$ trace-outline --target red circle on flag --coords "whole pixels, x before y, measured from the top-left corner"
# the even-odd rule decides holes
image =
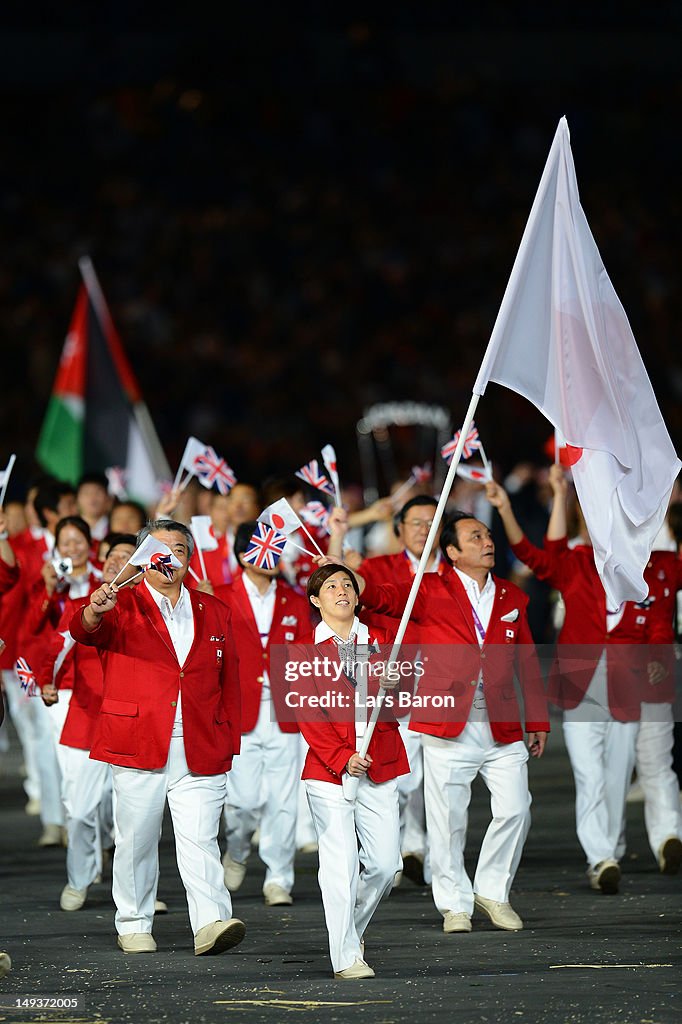
[[[565,467],[570,467],[579,461],[583,453],[583,448],[570,445],[566,445],[559,449],[559,460],[561,465]]]
[[[272,525],[277,529],[280,530],[285,526],[285,519],[278,513],[272,513],[271,516]]]

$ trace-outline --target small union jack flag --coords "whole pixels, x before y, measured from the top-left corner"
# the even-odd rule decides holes
[[[199,481],[205,488],[209,489],[215,484],[220,493],[224,495],[228,494],[236,482],[236,476],[231,468],[215,451],[212,447],[208,446],[203,452],[194,458],[192,468]]]
[[[480,447],[479,435],[476,426],[472,423],[469,432],[466,437],[462,452],[462,458],[467,459]],[[441,448],[441,454],[448,464],[450,464],[461,435],[461,431],[457,431],[452,440],[450,441]]]
[[[329,520],[329,511],[325,505],[319,501],[314,500],[307,503],[300,511],[300,516],[302,520],[310,525],[327,529]]]
[[[427,462],[422,466],[412,466],[411,473],[415,483],[424,483],[430,480],[432,476],[431,463]]]
[[[25,691],[28,697],[32,697],[36,695],[36,678],[34,673],[25,659],[21,658],[16,660],[15,670],[20,681],[21,689]]]
[[[160,572],[169,579],[173,579],[173,574],[172,555],[161,552],[157,552],[152,555],[150,561],[150,568],[154,569]]]
[[[259,522],[256,530],[251,538],[249,547],[243,554],[243,559],[257,568],[266,569],[273,569],[277,567],[287,541],[287,537],[263,523]]]
[[[313,459],[294,474],[314,488],[332,496],[335,495],[334,487],[325,474],[321,472],[317,459]]]

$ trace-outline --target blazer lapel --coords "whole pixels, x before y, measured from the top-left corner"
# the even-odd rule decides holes
[[[193,590],[186,590],[189,595],[192,607],[194,624],[194,638],[183,667],[188,665],[200,644],[202,643],[205,631],[205,603],[202,598],[202,595]]]
[[[457,603],[462,614],[463,621],[467,624],[468,630],[474,643],[478,644],[478,638],[476,633],[471,604],[462,583],[453,568],[450,572],[446,571],[442,578],[451,596]]]
[[[153,628],[169,651],[177,663],[177,656],[167,628],[162,615],[152,596],[148,593],[143,583],[137,590],[135,594],[139,601],[139,608],[142,615],[147,618]]]
[[[243,577],[239,577],[233,584],[233,592],[237,600],[240,615],[244,623],[251,633],[253,639],[261,646],[261,639],[251,603],[244,584]],[[274,616],[273,618],[273,627],[274,625]]]

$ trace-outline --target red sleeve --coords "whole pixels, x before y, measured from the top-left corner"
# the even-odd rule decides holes
[[[538,579],[545,580],[557,589],[561,590],[564,582],[566,555],[571,555],[567,545],[566,537],[553,541],[545,538],[543,549],[537,547],[524,535],[521,541],[511,547],[514,556],[531,570]]]
[[[528,622],[526,610],[524,609],[520,625],[517,652],[517,666],[524,705],[525,727],[526,732],[550,732],[549,713],[541,667]]]
[[[59,620],[60,613],[59,604],[59,596],[55,590],[52,595],[48,595],[44,582],[42,578],[35,582],[28,595],[28,607],[25,619],[25,628],[30,634],[37,635],[41,633],[48,624],[55,625]]]
[[[86,604],[74,612],[68,624],[69,631],[76,641],[85,645],[105,649],[109,647],[115,631],[115,623],[118,616],[118,611],[117,607],[104,615],[97,628],[92,631],[87,631],[83,625],[82,617]]]
[[[13,566],[8,565],[5,561],[0,558],[0,595],[5,593],[12,589],[19,578],[19,567],[17,563]]]
[[[400,619],[404,611],[411,588],[412,582],[375,584],[369,580],[365,586],[360,599],[362,604],[372,611]],[[421,587],[417,594],[410,620],[417,622],[421,622],[424,609],[423,589]]]

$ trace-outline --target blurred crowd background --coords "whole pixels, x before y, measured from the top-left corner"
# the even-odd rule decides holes
[[[355,426],[369,405],[409,400],[444,406],[459,426],[495,318],[558,120],[568,118],[582,202],[608,272],[626,310],[675,444],[682,440],[682,362],[678,334],[681,310],[679,72],[680,3],[573,5],[570,25],[541,4],[424,5],[419,15],[402,4],[379,16],[346,8],[325,24],[311,5],[307,17],[259,4],[199,25],[170,15],[164,24],[126,28],[133,5],[118,4],[116,17],[77,2],[50,27],[9,24],[0,39],[0,89],[4,142],[0,164],[2,393],[0,431],[3,451],[19,454],[12,486],[18,498],[35,472],[33,453],[79,284],[77,258],[90,254],[172,469],[190,433],[213,445],[247,482],[291,471],[334,443],[344,484],[363,484]],[[544,466],[548,426],[529,403],[492,385],[476,417],[488,453],[504,475],[522,461]],[[412,432],[393,432],[399,474],[419,456]]]

